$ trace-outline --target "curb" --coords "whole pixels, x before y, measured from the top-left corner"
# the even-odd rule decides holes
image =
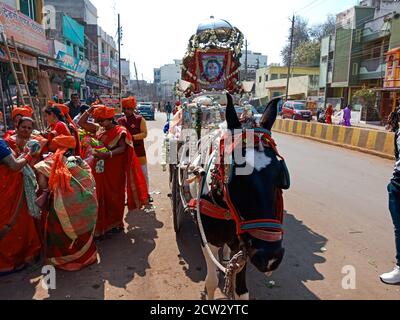
[[[341,126],[290,120],[277,119],[275,124],[273,130],[280,133],[299,137],[356,151],[372,155],[391,160],[395,160],[394,153],[394,133],[356,127],[349,128]]]

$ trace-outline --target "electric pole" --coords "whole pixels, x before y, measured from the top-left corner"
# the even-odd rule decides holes
[[[122,83],[121,64],[121,41],[122,33],[120,21],[120,14],[118,14],[118,50],[119,74],[119,95],[120,104],[121,106]]]
[[[136,78],[138,90],[138,96],[142,95],[141,94],[140,84],[139,80],[138,75],[136,64],[134,61],[134,65]]]
[[[248,77],[248,42],[246,38],[245,45],[245,81],[247,81]]]
[[[295,22],[295,16],[293,13],[293,19],[291,20],[292,24],[290,41],[290,45],[288,61],[288,69],[287,78],[286,97],[286,101],[288,101],[289,92],[289,88],[291,72],[292,63],[293,49],[294,34]]]

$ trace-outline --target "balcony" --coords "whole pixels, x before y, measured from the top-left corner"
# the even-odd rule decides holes
[[[364,29],[362,35],[362,39],[364,43],[367,42],[374,41],[383,37],[388,36],[389,36],[391,31],[390,24],[389,22],[385,21],[386,16],[384,16],[372,21],[365,24]]]
[[[383,63],[383,58],[376,58],[372,59],[365,60],[360,64],[359,77],[360,80],[377,79],[383,79],[385,76],[386,67],[386,63],[384,61]]]

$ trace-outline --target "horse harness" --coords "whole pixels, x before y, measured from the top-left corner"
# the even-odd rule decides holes
[[[239,134],[234,135],[232,145],[226,145],[228,134],[227,132],[221,140],[220,147],[220,160],[219,164],[212,172],[212,180],[213,180],[211,193],[216,189],[222,197],[228,209],[222,207],[216,204],[215,201],[211,202],[205,199],[192,199],[189,203],[189,208],[196,209],[199,201],[200,213],[204,215],[215,219],[229,221],[233,220],[236,225],[236,234],[240,236],[247,233],[257,239],[269,242],[277,242],[283,240],[283,221],[284,209],[282,189],[277,187],[276,196],[276,219],[269,219],[245,220],[235,207],[231,199],[228,187],[233,171],[233,152],[240,142],[247,143],[246,138],[248,131],[244,130]],[[276,143],[271,136],[271,132],[261,128],[252,129],[254,136],[254,145],[261,144],[265,147],[269,147],[273,149],[276,154],[281,160],[284,165],[284,159],[278,152]],[[230,163],[227,164],[223,161],[226,155],[230,157]],[[206,182],[206,177],[203,177],[202,190]],[[208,173],[212,165],[210,162],[206,171]]]

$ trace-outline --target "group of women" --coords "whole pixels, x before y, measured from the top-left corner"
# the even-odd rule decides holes
[[[148,188],[138,159],[133,148],[132,137],[126,128],[117,125],[114,119],[116,109],[100,105],[94,106],[84,113],[79,124],[86,134],[104,146],[102,151],[93,150],[91,155],[95,160],[89,164],[85,160],[81,145],[81,134],[69,115],[68,106],[51,102],[44,112],[48,127],[46,132],[34,131],[35,123],[32,117],[33,113],[31,107],[14,108],[12,114],[15,130],[8,131],[0,143],[0,276],[20,270],[30,264],[41,261],[67,271],[76,271],[93,264],[97,262],[97,251],[94,239],[103,237],[108,233],[122,232],[124,225],[124,216],[126,204],[130,210],[139,209],[148,204]]]

